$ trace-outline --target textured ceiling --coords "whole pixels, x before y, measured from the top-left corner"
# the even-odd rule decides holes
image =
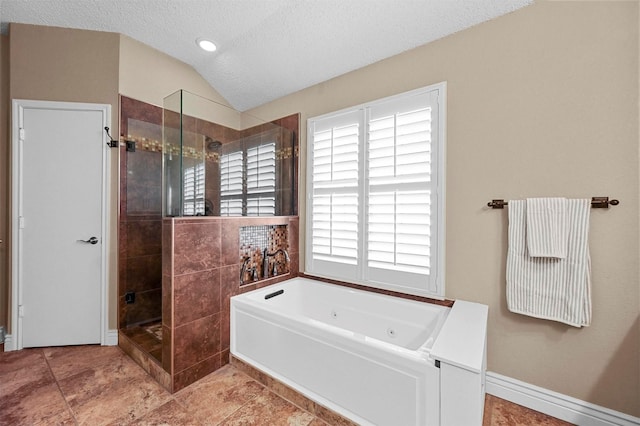
[[[534,0],[0,0],[0,20],[5,34],[8,22],[13,22],[123,33],[191,65],[236,109],[243,111],[437,39],[526,6]],[[195,41],[198,37],[208,38],[217,44],[218,51],[207,53],[197,47]]]

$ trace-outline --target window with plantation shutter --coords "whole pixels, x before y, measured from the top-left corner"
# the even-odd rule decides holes
[[[307,242],[306,273],[412,294],[444,298],[443,216],[444,198],[444,83],[309,120]]]

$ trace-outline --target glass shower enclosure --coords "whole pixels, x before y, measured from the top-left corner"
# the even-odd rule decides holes
[[[163,217],[201,216],[285,216],[297,214],[297,150],[296,132],[281,121],[267,122],[180,89],[164,99],[163,126]]]

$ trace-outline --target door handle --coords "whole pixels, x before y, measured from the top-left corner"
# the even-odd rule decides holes
[[[76,241],[81,242],[88,243],[94,245],[98,243],[99,242],[98,238],[94,237],[92,237],[87,240],[78,240]]]

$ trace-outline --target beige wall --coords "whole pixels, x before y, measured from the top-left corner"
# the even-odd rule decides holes
[[[11,24],[9,31],[9,43],[10,49],[9,62],[11,99],[28,99],[111,104],[111,135],[118,135],[118,87],[119,35],[114,33],[75,30],[69,29],[19,24]],[[109,328],[116,328],[117,308],[116,304],[117,280],[117,217],[118,155],[117,150],[112,150],[110,159],[111,169],[110,225],[109,244]]]
[[[220,124],[239,129],[240,125],[240,114],[230,106],[226,100],[214,89],[190,66],[157,50],[126,36],[120,35],[120,49],[119,92],[125,96],[139,100],[159,106],[163,106],[163,98],[181,89],[199,96],[187,96],[182,110],[190,115],[209,120],[213,119]]]
[[[639,89],[638,2],[538,1],[532,6],[291,95],[248,112],[267,119],[302,112],[303,125],[312,116],[443,81],[448,83],[447,139],[446,296],[488,304],[490,308],[488,370],[635,416],[640,416],[640,397],[639,186]],[[510,313],[505,306],[505,265],[507,242],[507,211],[489,210],[484,207],[491,198],[515,199],[536,196],[561,196],[577,198],[606,195],[621,199],[619,207],[592,211],[590,233],[593,291],[593,322],[591,327],[580,329]],[[304,226],[306,129],[302,127],[301,230]],[[300,232],[302,250],[304,246],[304,232]]]
[[[0,209],[0,242],[0,326],[5,326],[5,331],[8,324],[7,311],[7,305],[9,274],[7,258],[9,243],[9,233],[8,210],[5,206],[8,206],[9,196],[8,186],[9,168],[8,150],[9,136],[9,78],[8,60],[9,52],[9,40],[7,36],[0,36],[0,124],[0,167],[0,206],[4,206]]]

